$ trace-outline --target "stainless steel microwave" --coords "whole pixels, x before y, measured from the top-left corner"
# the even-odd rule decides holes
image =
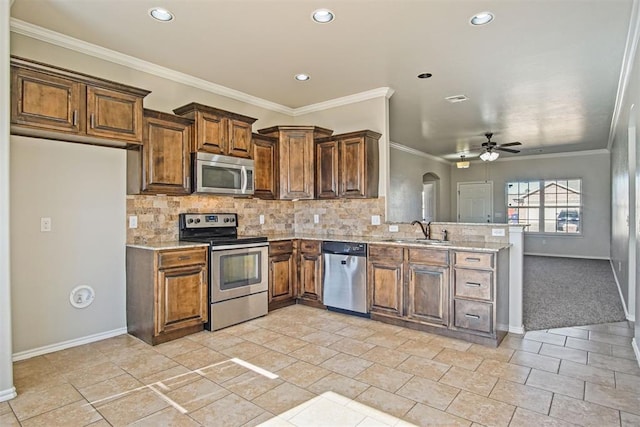
[[[252,195],[254,192],[254,161],[250,159],[239,158],[227,156],[198,152],[193,156],[193,173],[194,183],[193,187],[196,193],[220,194],[235,195]]]

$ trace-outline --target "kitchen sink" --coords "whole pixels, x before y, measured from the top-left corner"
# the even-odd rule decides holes
[[[444,246],[451,245],[451,242],[449,241],[434,239],[387,239],[383,240],[386,242],[401,243],[405,243],[429,245]]]

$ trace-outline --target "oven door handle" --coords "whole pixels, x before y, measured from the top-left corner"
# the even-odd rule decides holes
[[[268,247],[268,243],[266,242],[259,242],[259,243],[237,244],[233,244],[216,246],[212,246],[211,249],[213,251],[219,251],[233,249],[244,249],[249,248]]]

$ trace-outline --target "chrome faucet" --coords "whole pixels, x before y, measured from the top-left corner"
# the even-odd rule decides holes
[[[426,228],[425,225],[420,221],[416,220],[411,223],[411,225],[413,225],[418,224],[420,227],[424,235],[427,240],[430,240],[430,226],[431,222],[429,222],[426,224]]]

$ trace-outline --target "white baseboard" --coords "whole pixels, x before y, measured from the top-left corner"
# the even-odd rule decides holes
[[[0,391],[0,402],[2,402],[15,398],[17,395],[15,387],[11,387],[10,389]]]
[[[58,343],[37,348],[16,353],[14,353],[12,357],[14,362],[31,358],[37,356],[74,347],[109,338],[127,333],[127,328],[125,327],[79,338]]]
[[[639,367],[640,365],[640,350],[638,346],[638,342],[635,337],[634,339],[633,337],[632,343],[632,347],[634,351],[636,358],[636,362],[637,360]]]
[[[531,253],[527,252],[522,255],[550,257],[567,258],[584,259],[605,260],[610,261],[610,258],[605,256],[605,257],[594,256],[578,255],[555,254],[541,253]]]
[[[610,260],[609,259],[612,270],[615,282],[616,282],[617,288],[623,307],[626,319],[631,321],[635,321],[635,317],[630,315],[622,293],[620,283],[618,279],[614,265],[612,260]]]
[[[521,335],[525,333],[525,330],[523,325],[518,327],[510,325],[508,331],[510,333],[517,334]]]

